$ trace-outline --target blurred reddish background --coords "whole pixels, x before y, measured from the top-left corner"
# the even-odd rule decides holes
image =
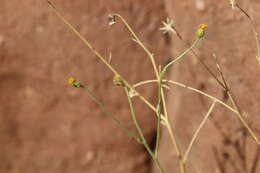
[[[0,172],[7,173],[47,173],[70,173],[104,173],[148,173],[156,170],[144,148],[131,139],[107,117],[87,95],[84,91],[68,86],[66,80],[72,76],[80,80],[98,95],[98,96],[112,112],[130,128],[134,130],[127,102],[122,89],[113,85],[112,74],[57,17],[48,7],[46,0],[34,1],[2,0],[0,7],[0,109]],[[248,121],[259,136],[260,114],[259,103],[260,99],[259,68],[255,57],[256,51],[253,33],[248,20],[237,10],[232,10],[227,1],[185,0],[153,0],[125,1],[111,0],[103,1],[79,0],[75,1],[63,0],[51,0],[94,46],[99,51],[107,58],[112,51],[112,65],[128,80],[132,83],[155,78],[150,61],[144,51],[133,42],[129,33],[121,22],[109,28],[107,21],[108,14],[116,12],[124,16],[146,45],[155,55],[157,64],[164,64],[169,57],[175,58],[185,47],[175,36],[171,39],[158,31],[162,21],[168,16],[174,19],[174,24],[182,34],[185,40],[192,44],[198,24],[205,23],[209,26],[206,37],[196,51],[213,70],[217,72],[212,53],[217,55],[226,77]],[[199,139],[195,144],[188,162],[187,172],[206,172],[256,173],[260,168],[256,166],[255,171],[251,168],[254,162],[258,163],[259,148],[244,131],[235,115],[217,105],[212,117],[200,134]],[[207,99],[184,89],[173,88],[168,94],[168,105],[182,150],[185,150],[193,134],[206,112],[211,102]],[[182,62],[175,65],[169,77],[214,95],[228,103],[221,89],[203,69],[192,56],[187,56]],[[138,118],[151,145],[153,144],[156,132],[154,114],[139,100],[135,99]],[[176,172],[178,168],[174,151],[167,134],[163,131],[160,150],[160,157],[167,172]],[[253,18],[256,23],[257,31],[260,32],[260,4],[257,0],[237,1]],[[155,104],[156,87],[149,85],[138,90]],[[244,157],[240,156],[235,145],[239,145],[246,141],[246,153]]]

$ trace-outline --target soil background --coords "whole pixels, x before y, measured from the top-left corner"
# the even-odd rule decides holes
[[[0,172],[7,173],[105,173],[146,173],[156,171],[145,149],[129,137],[109,119],[87,95],[84,90],[73,88],[66,83],[68,77],[75,77],[95,92],[105,105],[134,132],[128,104],[122,88],[113,85],[113,75],[56,16],[44,0],[2,0],[0,4],[0,141]],[[252,30],[246,17],[237,10],[232,10],[226,1],[189,0],[185,1],[177,0],[126,0],[122,1],[114,0],[79,0],[75,1],[65,0],[53,0],[54,5],[64,14],[101,54],[108,58],[111,52],[113,66],[131,83],[155,78],[150,61],[144,51],[131,40],[131,35],[119,20],[114,26],[108,26],[108,15],[115,12],[123,15],[144,43],[154,54],[158,64],[165,64],[169,58],[176,57],[185,47],[175,36],[163,35],[159,30],[162,20],[169,16],[174,19],[174,24],[189,44],[194,40],[197,27],[201,22],[209,25],[206,37],[196,51],[213,70],[217,72],[212,53],[217,55],[223,70],[246,119],[259,136],[260,114],[259,102],[260,98],[260,69],[255,57],[256,51]],[[260,151],[233,114],[217,105],[213,115],[202,132],[191,154],[187,168],[188,172],[218,172],[255,173],[260,170],[257,166]],[[208,99],[183,89],[172,88],[167,99],[172,120],[183,152],[195,130],[211,103]],[[186,56],[183,62],[176,64],[168,77],[209,93],[229,103],[221,89],[192,56]],[[134,99],[139,121],[151,146],[153,145],[156,133],[155,115],[138,98]],[[178,168],[175,155],[167,134],[163,128],[160,150],[160,157],[167,172],[177,172]],[[256,0],[237,1],[254,19],[257,31],[260,32],[260,2]],[[140,87],[139,92],[156,105],[156,87],[148,84],[146,88]],[[246,152],[237,151],[238,146],[243,144]]]

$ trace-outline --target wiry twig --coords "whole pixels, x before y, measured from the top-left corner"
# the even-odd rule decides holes
[[[165,172],[161,166],[160,162],[159,162],[158,158],[156,158],[148,144],[146,140],[143,132],[136,118],[136,116],[132,101],[130,95],[129,97],[129,92],[127,88],[125,88],[125,90],[128,100],[129,104],[132,117],[132,118],[134,122],[134,124],[139,134],[143,144],[150,155],[158,168],[160,172],[161,173],[165,173]]]
[[[162,92],[161,92],[163,87],[162,80],[162,79],[160,76],[158,83],[159,81],[158,86],[158,95],[157,100],[158,98],[157,107],[157,113],[156,111],[157,117],[157,121],[156,130],[157,132],[156,137],[155,152],[154,150],[155,154],[155,157],[159,156],[158,155],[159,142],[160,138],[161,128],[161,121],[162,121],[161,119],[162,105],[163,107],[162,102],[162,95],[161,97]],[[159,66],[159,72],[161,75],[161,69]]]
[[[187,159],[190,153],[194,143],[199,134],[199,132],[200,132],[202,128],[205,124],[209,117],[212,112],[213,108],[215,107],[216,101],[217,100],[214,100],[207,113],[197,129],[192,138],[184,155],[183,161],[186,162]]]
[[[238,113],[237,110],[236,110],[222,101],[216,97],[209,94],[198,89],[191,87],[179,82],[171,80],[167,80],[165,79],[164,78],[163,83],[169,83],[174,85],[180,87],[190,90],[204,96],[209,98],[210,99],[214,101],[215,99],[216,101],[216,102],[222,105],[232,112],[236,113],[236,114]],[[135,87],[142,85],[142,84],[155,83],[158,81],[156,80],[148,80],[146,81],[145,81],[138,83],[138,86],[136,83]]]
[[[140,143],[141,141],[142,140],[138,137],[132,132],[118,119],[116,117],[113,113],[109,111],[107,107],[101,102],[95,94],[95,93],[90,90],[87,86],[83,85],[79,82],[79,81],[75,81],[71,83],[74,87],[81,88],[85,90],[89,96],[100,108],[105,114],[106,115],[110,118],[125,132],[131,137],[133,137],[136,141]],[[77,84],[75,83],[77,82]]]
[[[247,130],[252,137],[259,146],[260,146],[260,142],[258,138],[254,132],[249,126],[247,122],[245,120],[242,114],[240,107],[238,105],[236,100],[235,100],[230,88],[227,84],[227,82],[224,76],[222,71],[221,70],[220,66],[217,60],[216,55],[214,55],[215,57],[217,66],[220,74],[224,83],[226,93],[227,93],[230,100],[233,106],[236,110],[237,112],[236,114],[238,118],[242,124]]]
[[[258,36],[258,32],[257,34],[256,28],[254,24],[254,21],[253,20],[247,12],[237,3],[236,2],[235,7],[237,7],[240,11],[241,12],[246,16],[250,23],[253,31],[254,32],[254,36],[256,43],[257,53],[256,58],[259,64],[259,68],[260,66],[260,42]]]
[[[158,70],[154,59],[154,56],[147,48],[142,42],[137,35],[129,25],[123,17],[119,14],[111,14],[114,16],[119,18],[124,24],[127,28],[129,32],[130,32],[133,37],[133,41],[137,43],[142,49],[143,47],[143,50],[147,53],[149,57],[151,62],[154,69],[154,71],[158,80],[159,76]]]
[[[260,155],[260,149],[258,146],[256,153],[255,151],[255,155],[253,163],[251,168],[250,173],[256,173],[256,170],[259,163]]]

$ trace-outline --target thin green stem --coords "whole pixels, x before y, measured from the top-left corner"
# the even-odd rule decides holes
[[[214,100],[207,113],[197,129],[192,138],[191,142],[190,142],[186,151],[184,155],[183,161],[186,162],[187,159],[190,153],[194,143],[198,136],[200,131],[201,131],[202,128],[205,124],[209,117],[212,112],[213,108],[215,107],[216,101],[217,100]]]
[[[185,164],[184,164],[181,151],[178,145],[175,133],[173,130],[169,121],[167,110],[166,99],[164,93],[164,91],[162,87],[160,87],[162,103],[163,104],[164,116],[164,120],[168,131],[171,139],[173,143],[174,147],[175,148],[179,163],[181,173],[185,173]],[[191,47],[185,50],[185,51],[172,61],[166,65],[160,73],[160,79],[159,79],[162,83],[162,79],[164,78],[164,75],[169,67],[175,63],[180,60],[195,47],[199,43],[200,39],[197,39],[192,45]]]
[[[83,87],[84,89],[93,101],[97,104],[98,104],[98,105],[105,114],[109,117],[124,131],[130,136],[134,138],[137,142],[140,142],[141,141],[139,137],[138,137],[126,127],[124,125],[121,121],[117,119],[115,115],[106,108],[106,107],[97,97],[90,89],[85,86]]]
[[[146,149],[152,158],[158,168],[160,172],[161,173],[165,173],[165,172],[161,166],[159,161],[158,158],[156,158],[149,146],[144,136],[144,134],[137,120],[133,104],[127,88],[125,88],[125,90],[128,100],[129,104],[132,117],[134,124],[139,134],[143,144]]]
[[[164,67],[162,73],[163,71],[163,74],[166,72],[169,67],[177,62],[182,59],[182,57],[186,55],[188,53],[194,48],[195,48],[201,39],[196,39],[196,41],[192,44],[190,48],[187,49],[181,54],[176,58],[169,63]]]
[[[166,98],[164,92],[163,87],[160,88],[161,92],[161,98],[163,106],[164,115],[165,119],[168,119],[168,114],[166,102]],[[162,80],[162,75],[160,78],[161,82]]]
[[[158,97],[157,110],[156,115],[157,113],[157,132],[156,137],[155,152],[155,156],[157,159],[158,153],[159,144],[161,129],[161,111],[162,106],[161,99],[162,101],[161,95],[162,97],[161,93],[162,89],[161,91],[162,87],[162,79],[160,76],[158,83]],[[160,67],[159,69],[159,73],[161,71]]]
[[[161,78],[159,77],[159,73],[157,68],[156,65],[153,54],[148,50],[138,37],[133,30],[122,16],[118,14],[112,14],[115,16],[121,19],[121,20],[127,28],[132,35],[133,37],[133,41],[135,41],[138,45],[142,47],[143,49],[148,55],[153,66],[156,76],[158,83],[158,101],[156,113],[157,115],[157,131],[156,140],[155,153],[155,157],[157,157],[159,144],[160,135],[161,115],[161,101],[163,100],[163,107],[165,107],[165,99],[163,99],[161,97],[165,98],[164,97],[161,81]],[[167,114],[166,110],[165,112],[164,110],[164,114]],[[134,85],[133,87],[135,87]]]
[[[199,61],[200,65],[202,65],[207,72],[211,75],[220,86],[224,89],[224,85],[223,84],[212,71],[203,61],[201,57],[198,55],[197,54],[194,50],[191,50],[192,56],[193,54],[198,61]],[[190,47],[190,45],[184,40],[179,31],[175,28],[174,29],[176,32],[177,36],[186,46]]]

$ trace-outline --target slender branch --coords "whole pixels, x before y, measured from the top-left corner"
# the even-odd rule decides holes
[[[49,6],[62,21],[77,35],[81,41],[83,41],[84,44],[92,51],[93,51],[96,56],[115,74],[119,74],[117,72],[108,62],[100,53],[93,48],[89,41],[87,41],[73,25],[64,17],[52,3],[51,1],[47,0],[46,0]]]
[[[90,89],[85,86],[83,88],[94,102],[98,105],[105,114],[109,117],[124,131],[130,136],[134,138],[137,142],[141,142],[141,139],[138,137],[125,126],[124,125],[121,121],[117,119],[115,115],[107,109],[107,108],[97,97]]]
[[[183,161],[182,158],[181,152],[177,143],[177,142],[174,131],[173,130],[169,122],[168,118],[165,118],[167,117],[161,115],[161,120],[164,121],[165,124],[169,133],[170,137],[176,151],[176,152],[178,159],[180,168],[182,173],[186,172],[185,171],[185,166]],[[145,84],[158,82],[158,80],[146,80],[148,81],[144,81],[137,83],[139,84],[135,84],[134,87],[135,87]],[[163,83],[168,81],[166,80],[162,80]],[[164,107],[165,109],[166,105],[164,102]],[[162,100],[166,100],[164,99],[166,98],[162,99]]]
[[[173,143],[174,147],[175,148],[179,163],[181,173],[185,173],[185,165],[183,160],[181,151],[179,146],[178,145],[175,133],[169,121],[167,110],[166,100],[165,97],[163,88],[161,88],[161,94],[164,111],[164,120],[168,131],[171,139]],[[166,65],[160,73],[160,80],[162,81],[166,72],[170,66],[174,64],[180,60],[187,54],[195,47],[196,47],[199,42],[201,39],[202,38],[198,38],[191,46],[191,47],[187,49],[176,58]]]
[[[199,42],[201,39],[197,39],[191,46],[191,47],[187,49],[181,54],[176,58],[166,65],[163,69],[162,73],[164,74],[170,66],[174,64],[180,60],[181,60],[183,56],[184,56],[188,53],[195,47],[196,47]]]
[[[219,64],[218,59],[216,55],[217,54],[213,54],[213,56],[215,60],[216,65],[218,70],[219,75],[220,75],[223,82],[223,85],[225,91],[228,87],[228,86],[225,79],[221,68]]]
[[[174,146],[176,152],[179,165],[181,173],[185,173],[185,165],[183,161],[182,155],[178,144],[176,139],[175,132],[174,132],[172,127],[168,119],[166,119],[164,123],[165,123],[166,126],[170,136],[170,138]]]
[[[185,85],[181,83],[175,81],[169,80],[168,82],[177,86],[181,87],[186,88],[193,91],[205,96],[213,100],[216,100],[217,102],[225,107],[231,111],[237,114],[238,113],[237,110],[234,109],[222,101],[213,96],[210,95],[204,92],[199,90]]]
[[[170,138],[174,146],[176,152],[179,165],[181,173],[185,173],[185,166],[182,158],[182,154],[179,146],[177,140],[176,134],[174,130],[169,121],[168,113],[167,108],[166,101],[166,97],[165,97],[163,88],[161,86],[160,90],[161,94],[162,104],[164,112],[164,116],[161,116],[161,118],[164,122],[167,128],[168,132],[170,136]],[[160,82],[163,82],[164,72],[165,71],[160,71]]]
[[[178,157],[178,161],[181,173],[185,173],[185,165],[183,160],[181,151],[179,146],[178,145],[176,137],[175,132],[172,127],[169,121],[166,104],[166,99],[165,97],[163,88],[161,88],[161,94],[164,111],[164,116],[165,120],[164,120],[168,131],[173,144],[176,151],[177,157]],[[187,49],[176,58],[172,61],[166,65],[160,73],[160,80],[162,81],[166,72],[170,66],[174,64],[178,61],[180,60],[187,54],[195,47],[196,47],[199,42],[202,39],[197,39],[192,45],[191,47]]]
[[[240,109],[230,90],[227,92],[230,99],[232,103],[235,107],[238,112],[237,114],[236,114],[242,124],[247,130],[252,137],[254,139],[258,146],[260,146],[260,142],[257,136],[256,135],[245,120],[244,119]]]
[[[133,85],[134,88],[136,88],[142,85],[148,84],[151,83],[158,83],[158,80],[154,79],[155,80],[147,80],[139,82]]]
[[[136,117],[132,101],[127,88],[125,88],[125,90],[128,100],[129,104],[132,117],[132,118],[134,122],[134,124],[139,134],[143,144],[150,155],[158,168],[160,172],[161,173],[165,173],[162,167],[161,166],[159,161],[155,156],[149,146],[144,136],[144,134],[136,118]]]
[[[186,162],[187,159],[190,153],[194,143],[198,136],[200,131],[201,131],[202,128],[205,124],[209,117],[212,112],[213,108],[214,108],[217,101],[215,99],[214,101],[210,107],[207,113],[197,129],[194,135],[193,136],[191,141],[184,155],[183,161]]]
[[[260,66],[260,42],[258,36],[258,32],[257,34],[256,28],[254,24],[254,21],[253,20],[247,12],[241,7],[240,6],[237,2],[235,5],[235,7],[237,7],[240,11],[241,12],[246,16],[250,23],[253,30],[256,43],[256,45],[257,53],[256,58]]]
[[[219,72],[224,83],[225,87],[225,91],[227,92],[229,99],[230,99],[233,106],[236,110],[236,114],[238,118],[242,124],[247,130],[252,137],[259,146],[260,146],[260,142],[257,136],[256,135],[244,119],[241,111],[231,91],[230,87],[229,87],[225,78],[219,64],[215,55],[213,55],[215,58],[218,69]]]
[[[161,118],[162,102],[161,104],[162,100],[162,79],[160,75],[160,77],[158,83],[158,97],[157,110],[156,115],[157,113],[157,132],[156,137],[155,152],[155,157],[158,157],[158,152],[159,144],[161,129]],[[159,73],[161,74],[161,69],[159,66]]]
[[[213,96],[202,91],[186,85],[182,84],[182,83],[171,80],[163,80],[163,82],[167,82],[171,84],[175,85],[179,87],[185,88],[197,93],[207,97],[211,99],[212,100],[216,100],[216,102],[222,105],[228,109],[236,114],[238,113],[237,110],[236,110],[225,103],[219,99]],[[147,80],[146,82],[145,80],[143,84],[154,83],[158,82],[156,81],[158,80]],[[137,86],[140,86],[141,84],[141,83],[140,81],[140,85]]]
[[[198,61],[199,61],[200,65],[202,65],[207,72],[211,75],[222,88],[224,88],[224,85],[223,84],[211,70],[203,61],[201,57],[198,55],[197,54],[194,50],[191,50],[192,56],[193,54]],[[190,47],[190,46],[183,38],[178,30],[174,27],[174,31],[176,32],[178,38],[188,47]]]
[[[130,33],[131,33],[133,37],[133,41],[135,41],[139,46],[143,48],[143,49],[148,55],[153,66],[156,76],[158,84],[158,100],[156,113],[157,115],[157,130],[156,141],[155,152],[155,156],[156,158],[158,153],[157,153],[159,145],[160,133],[161,115],[161,102],[162,102],[164,110],[164,114],[165,114],[167,118],[167,114],[166,103],[165,98],[162,86],[162,78],[159,74],[154,58],[153,54],[149,51],[138,37],[133,30],[122,16],[118,14],[112,14],[115,16],[119,18],[124,24],[127,28]],[[135,86],[134,86],[132,87],[137,87]]]
[[[259,163],[260,153],[260,148],[258,147],[256,152],[255,153],[254,159],[253,162],[251,169],[249,173],[256,173],[257,167]]]
[[[202,60],[196,53],[193,49],[191,52],[196,58],[199,62],[204,68],[215,80],[222,88],[223,89],[224,89],[224,85],[217,77],[210,69]]]
[[[128,30],[134,38],[133,41],[135,41],[139,46],[143,48],[143,49],[148,55],[152,64],[157,79],[159,78],[159,74],[158,71],[154,58],[154,56],[146,47],[135,33],[133,30],[126,21],[120,14],[112,14],[115,16],[119,18],[124,24],[127,28]]]
[[[136,88],[141,86],[144,85],[152,83],[158,83],[158,80],[144,80],[146,81],[141,81],[133,85],[133,88]],[[169,86],[168,86],[163,83],[167,80],[162,80],[162,86],[163,88],[170,89]]]

